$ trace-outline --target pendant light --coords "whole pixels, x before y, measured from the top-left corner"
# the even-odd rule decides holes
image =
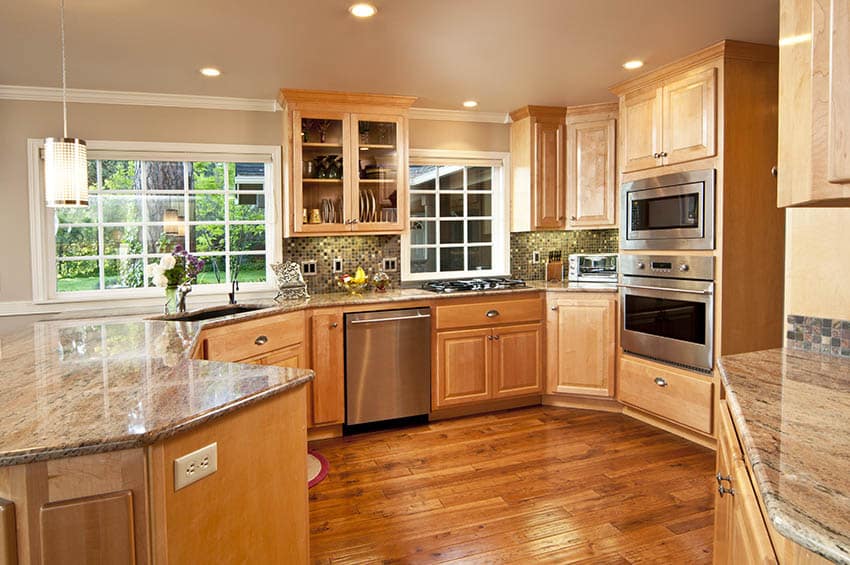
[[[60,0],[60,33],[62,70],[63,138],[46,138],[44,143],[45,177],[45,199],[47,207],[75,207],[88,205],[87,147],[84,140],[68,137],[66,68],[65,41],[64,0]]]

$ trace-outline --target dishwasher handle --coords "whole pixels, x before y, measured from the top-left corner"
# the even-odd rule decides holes
[[[349,321],[352,324],[369,324],[396,321],[424,319],[430,318],[432,316],[429,314],[421,314],[414,316],[407,316],[393,317],[373,319],[357,319]]]

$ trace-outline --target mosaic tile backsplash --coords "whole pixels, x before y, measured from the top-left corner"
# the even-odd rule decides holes
[[[787,344],[789,348],[809,351],[844,357],[850,357],[850,321],[833,319],[808,317],[793,315],[788,315],[787,319],[786,332]]]
[[[400,284],[400,237],[396,235],[386,236],[350,236],[290,238],[284,239],[283,256],[285,261],[291,261],[300,264],[304,261],[317,261],[316,275],[304,276],[310,293],[345,292],[336,285],[336,275],[333,271],[333,262],[335,258],[342,258],[343,272],[353,274],[357,267],[362,266],[369,276],[382,269],[384,258],[396,258],[398,269],[394,272],[388,272],[393,287],[398,288]]]
[[[619,239],[619,230],[615,229],[608,230],[554,231],[512,233],[510,239],[511,270],[513,275],[527,280],[544,280],[546,273],[546,261],[550,251],[561,251],[565,265],[569,254],[580,253],[618,253]],[[532,262],[532,255],[534,251],[540,251],[541,261],[536,264]]]

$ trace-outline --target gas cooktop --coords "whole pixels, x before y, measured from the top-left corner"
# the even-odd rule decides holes
[[[522,288],[527,286],[524,280],[520,279],[513,279],[501,277],[493,278],[480,278],[436,281],[431,281],[421,285],[424,290],[440,293],[446,293],[470,291],[478,291],[495,290],[515,288]]]

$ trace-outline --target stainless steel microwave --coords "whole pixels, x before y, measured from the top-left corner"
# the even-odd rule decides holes
[[[688,249],[709,250],[715,248],[715,171],[711,169],[671,174],[629,182],[622,184],[621,249],[638,250],[675,250]]]

